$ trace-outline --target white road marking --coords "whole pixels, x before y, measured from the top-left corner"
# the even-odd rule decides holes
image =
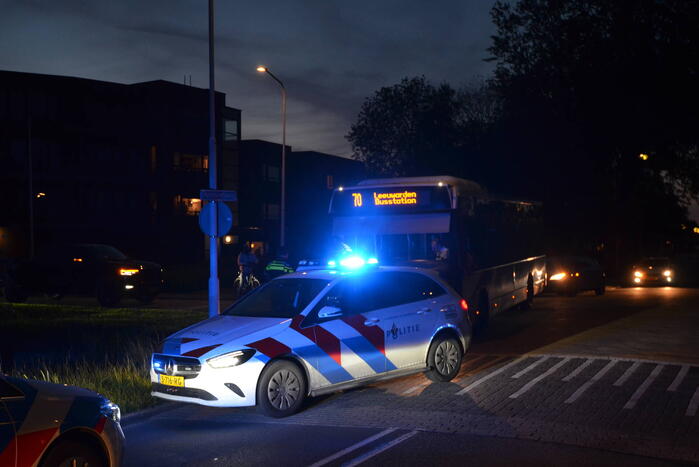
[[[635,362],[631,365],[627,369],[618,379],[614,384],[613,382],[613,386],[622,386],[636,370],[641,364],[641,362],[636,361],[638,362]]]
[[[562,379],[562,381],[568,382],[574,378],[595,361],[595,359],[589,358],[585,361],[579,366],[569,374],[569,375]]]
[[[651,373],[646,379],[638,388],[631,397],[628,402],[624,405],[623,409],[630,409],[634,408],[637,402],[647,389],[657,377],[663,369],[665,365],[661,364],[658,364]]]
[[[680,369],[677,375],[667,390],[668,391],[674,392],[679,386],[682,382],[687,374],[689,369],[689,365],[683,365]]]
[[[550,368],[549,370],[530,381],[516,392],[508,397],[511,398],[517,398],[521,395],[525,393],[540,381],[554,373],[561,367],[570,361],[570,357],[567,357],[562,360]]]
[[[372,450],[343,464],[343,467],[353,467],[360,464],[373,457],[403,442],[417,434],[418,434],[418,431],[412,431],[405,434]]]
[[[601,378],[616,364],[618,360],[613,359],[604,367],[596,374],[573,393],[573,394],[564,402],[568,404],[572,403],[576,400],[592,385]]]
[[[685,416],[693,416],[696,414],[699,407],[699,387],[698,387],[689,403]]]
[[[425,386],[426,386],[427,383],[424,383],[420,384],[413,386],[401,393],[401,395],[408,395],[416,391]]]
[[[523,356],[505,365],[483,377],[479,379],[462,389],[457,392],[456,395],[462,395],[471,390],[490,379],[505,371],[511,367],[519,363],[527,358]]]
[[[349,453],[366,445],[395,431],[397,428],[390,428],[381,432],[369,437],[331,455],[312,464],[308,467],[319,467],[327,464]]]
[[[541,364],[542,363],[546,361],[551,357],[548,356],[544,356],[539,359],[530,365],[519,372],[512,376],[512,378],[517,379],[524,375]]]

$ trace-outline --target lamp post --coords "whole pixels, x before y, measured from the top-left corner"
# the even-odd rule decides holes
[[[266,66],[258,66],[257,71],[261,73],[266,73],[280,85],[281,89],[281,94],[282,100],[281,104],[282,124],[282,141],[281,164],[281,193],[280,216],[280,247],[285,247],[285,173],[286,163],[285,159],[286,135],[286,90],[283,82],[276,77]]]
[[[210,126],[209,147],[209,188],[214,190],[217,189],[216,139],[215,134],[216,127],[215,116],[215,88],[214,65],[214,0],[209,0],[208,5],[208,29],[209,51],[209,122]],[[209,201],[214,204],[213,214],[210,221],[209,253],[210,263],[210,274],[208,286],[209,296],[209,317],[217,316],[220,312],[219,294],[218,261],[218,219],[216,201]]]

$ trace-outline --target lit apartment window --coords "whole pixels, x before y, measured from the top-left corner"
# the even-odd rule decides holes
[[[173,158],[173,166],[175,170],[188,171],[201,171],[208,170],[208,156],[204,155],[200,155],[184,154],[176,152]]]
[[[187,215],[198,215],[201,211],[202,207],[202,203],[201,199],[195,198],[186,198],[179,195],[174,196],[174,205],[177,212],[183,213]]]

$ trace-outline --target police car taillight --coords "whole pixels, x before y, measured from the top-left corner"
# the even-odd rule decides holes
[[[468,311],[468,304],[465,299],[462,299],[459,303],[460,306],[463,311]]]

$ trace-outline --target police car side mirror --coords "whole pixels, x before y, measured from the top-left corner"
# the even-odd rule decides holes
[[[318,314],[318,318],[322,319],[325,318],[329,318],[342,316],[342,310],[339,308],[331,306],[324,306],[319,310]]]

